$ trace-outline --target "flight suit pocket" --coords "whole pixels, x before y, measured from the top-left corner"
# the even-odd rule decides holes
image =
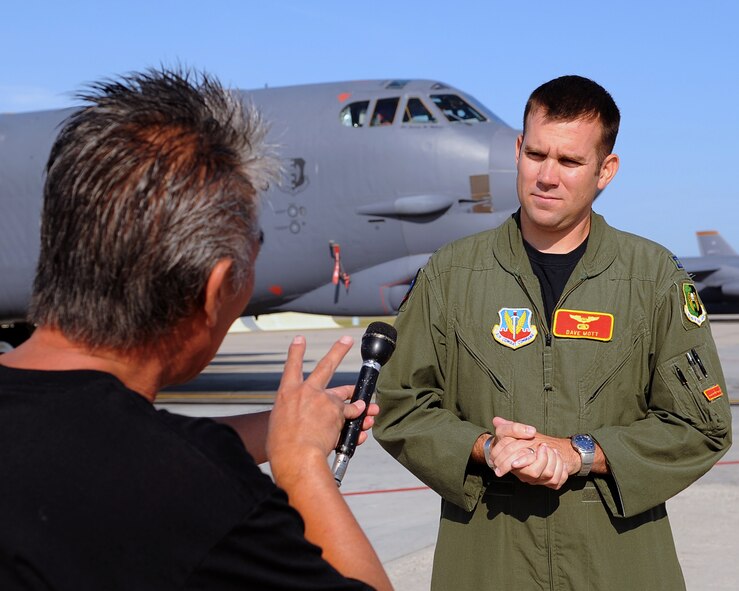
[[[460,393],[458,397],[459,409],[464,416],[469,417],[478,415],[492,418],[494,414],[509,416],[511,411],[510,390],[509,386],[511,378],[509,365],[505,360],[495,356],[494,350],[485,343],[478,342],[471,336],[470,332],[455,322],[454,331],[456,342],[454,363],[456,371],[448,374],[457,380],[456,386]]]
[[[578,386],[582,414],[593,427],[600,425],[604,420],[611,420],[622,413],[630,414],[635,413],[640,414],[646,411],[646,403],[642,395],[649,378],[649,369],[645,360],[646,356],[639,352],[644,345],[645,331],[642,324],[638,323],[635,327],[612,344],[611,349],[596,357],[592,365],[579,381]],[[628,421],[634,420],[634,416],[629,416]],[[626,420],[627,416],[621,417]]]
[[[702,346],[692,350],[698,354],[699,364],[695,361],[691,363],[686,352],[672,357],[658,366],[657,371],[662,381],[671,394],[676,412],[687,422],[705,434],[715,436],[722,436],[727,432],[731,421],[730,410],[721,398],[726,396],[717,381],[718,373],[712,365],[708,355],[703,350]]]

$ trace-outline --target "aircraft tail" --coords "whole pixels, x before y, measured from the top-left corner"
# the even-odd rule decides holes
[[[732,247],[720,234],[718,231],[697,231],[696,235],[698,242],[700,252],[702,256],[736,256],[737,252]]]

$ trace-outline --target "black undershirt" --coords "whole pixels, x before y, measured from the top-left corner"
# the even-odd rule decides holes
[[[587,238],[573,251],[563,254],[553,254],[540,252],[524,240],[524,246],[534,273],[539,281],[544,305],[547,324],[551,329],[551,321],[553,312],[564,290],[565,286],[575,267],[584,254],[588,242]]]

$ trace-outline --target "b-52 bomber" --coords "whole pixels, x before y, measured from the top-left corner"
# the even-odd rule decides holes
[[[289,311],[346,316],[395,314],[418,268],[424,265],[431,253],[451,240],[497,226],[518,207],[515,185],[515,140],[520,131],[510,127],[470,95],[440,82],[424,80],[384,80],[317,84],[234,92],[259,107],[271,125],[270,141],[278,146],[287,174],[262,195],[261,224],[266,238],[257,261],[255,290],[244,316]],[[27,310],[39,246],[39,231],[44,166],[60,125],[75,109],[0,115],[0,323],[11,328],[23,321]]]

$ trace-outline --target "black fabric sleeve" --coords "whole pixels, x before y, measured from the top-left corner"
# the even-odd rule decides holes
[[[273,493],[262,502],[216,545],[188,580],[185,589],[190,590],[242,590],[246,589],[275,590],[324,590],[328,591],[371,590],[372,588],[359,581],[345,578],[321,557],[321,549],[305,539],[302,518],[288,503],[285,493],[275,486]]]

